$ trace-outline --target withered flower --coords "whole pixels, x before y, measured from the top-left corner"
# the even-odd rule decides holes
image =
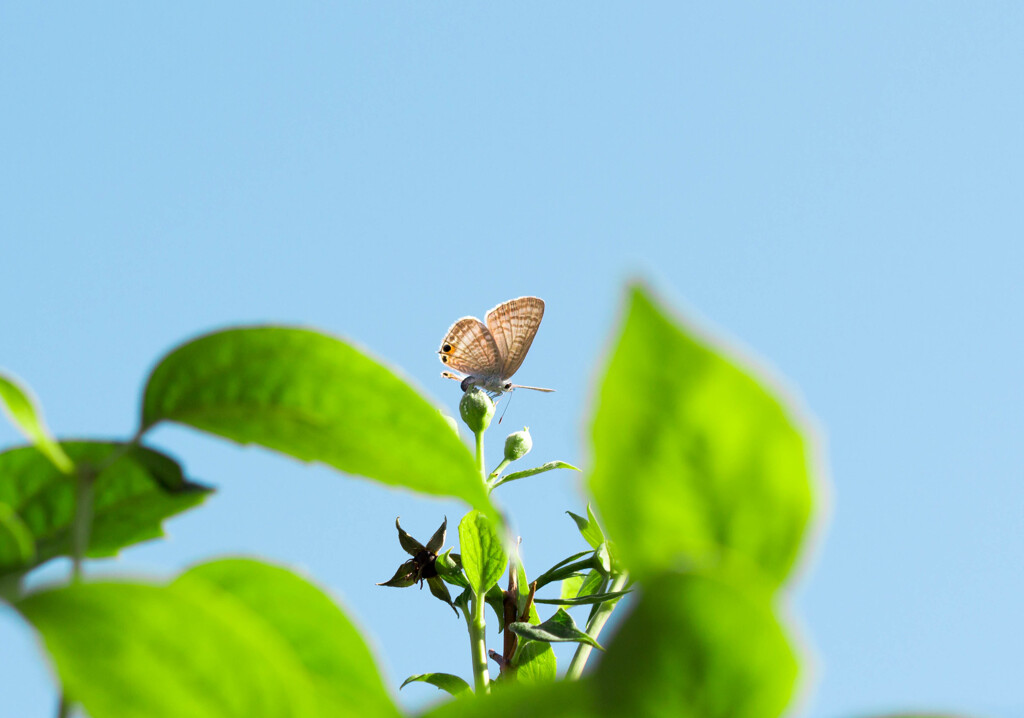
[[[432,595],[451,606],[458,617],[458,611],[455,607],[444,581],[439,574],[436,563],[440,551],[444,544],[446,534],[447,518],[424,546],[401,528],[398,517],[396,519],[396,526],[401,547],[413,557],[402,564],[391,579],[376,585],[404,588],[419,582],[421,590],[425,580]],[[451,558],[458,564],[459,554],[451,554]]]

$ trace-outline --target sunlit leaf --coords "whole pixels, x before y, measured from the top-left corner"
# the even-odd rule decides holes
[[[144,447],[102,442],[66,442],[61,446],[76,464],[101,471],[95,479],[92,529],[87,554],[92,557],[112,556],[126,546],[163,536],[162,520],[201,503],[211,491],[208,487],[188,481],[177,463],[166,455]],[[0,502],[10,507],[31,534],[35,545],[35,556],[26,569],[60,555],[70,555],[72,544],[72,528],[75,512],[75,477],[62,472],[32,447],[19,447],[0,453]]]
[[[639,577],[688,563],[705,564],[726,558],[757,567],[768,579],[781,584],[794,564],[812,508],[809,433],[774,390],[718,350],[699,334],[658,307],[641,287],[632,290],[626,320],[603,379],[593,425],[594,462],[588,483],[620,559]]]
[[[66,693],[93,718],[305,718],[322,715],[312,681],[285,640],[268,625],[223,591],[197,585],[168,587],[126,583],[87,583],[41,592],[21,600],[16,607],[40,633]]]
[[[422,718],[478,718],[519,717],[596,718],[601,714],[592,707],[591,692],[586,682],[570,681],[544,681],[541,686],[529,681],[524,682],[521,677],[517,682],[507,685],[496,684],[490,695],[475,697],[471,699],[450,701],[435,707],[422,714]]]
[[[584,643],[603,650],[599,643],[586,633],[578,629],[572,617],[563,609],[559,608],[553,616],[537,626],[523,622],[511,623],[508,628],[522,638],[546,643],[561,642],[573,642]]]
[[[483,595],[499,580],[505,570],[508,560],[501,540],[487,516],[475,510],[465,515],[459,525],[460,551],[464,572],[476,595]]]
[[[499,478],[491,486],[496,487],[506,483],[542,473],[556,469],[567,469],[581,471],[577,467],[562,461],[554,461],[546,463],[539,467],[510,473]]]
[[[282,327],[253,327],[221,331],[201,337],[175,349],[161,361],[147,381],[142,418],[144,428],[164,420],[185,424],[244,444],[255,443],[302,460],[320,462],[349,473],[430,494],[455,496],[484,511],[491,509],[484,483],[477,471],[473,457],[438,410],[395,373],[344,341],[311,330]]]
[[[473,694],[468,683],[460,677],[446,673],[427,673],[410,676],[401,684],[400,689],[413,682],[425,682],[445,691],[454,696],[467,695]]]
[[[587,509],[587,517],[585,518],[570,511],[565,512],[574,520],[584,539],[595,549],[604,544],[606,540],[604,534],[593,513],[588,502]]]
[[[550,683],[555,680],[557,673],[557,659],[549,643],[541,641],[533,641],[519,637],[519,641],[523,642],[519,647],[515,656],[516,674],[516,679],[519,683],[528,684]],[[528,625],[536,626],[541,623],[535,604],[530,604]]]
[[[797,658],[772,611],[770,594],[722,579],[691,574],[658,576],[645,584],[641,598],[619,628],[599,664],[591,684],[606,715],[630,715],[655,717],[699,716],[703,718],[772,718],[781,714],[793,694],[797,673]]]
[[[398,716],[380,675],[374,657],[357,629],[335,602],[320,589],[286,569],[251,560],[231,559],[201,564],[184,573],[171,586],[190,586],[197,582],[208,584],[226,592],[274,629],[287,643],[312,679],[318,692],[326,696],[324,712],[350,713],[362,716]]]
[[[0,406],[6,410],[12,421],[25,435],[34,446],[40,451],[62,472],[69,473],[75,469],[72,461],[51,436],[40,411],[36,408],[27,391],[11,376],[0,372]]]

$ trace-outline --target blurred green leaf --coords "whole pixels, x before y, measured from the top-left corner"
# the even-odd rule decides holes
[[[592,678],[597,701],[606,716],[632,715],[656,717],[699,716],[703,718],[772,718],[781,714],[791,699],[798,674],[797,659],[772,611],[770,593],[739,587],[744,583],[693,574],[668,575],[653,578],[644,585],[641,598],[620,626]]]
[[[229,594],[277,632],[289,646],[313,681],[318,693],[324,696],[323,713],[339,715],[350,713],[365,716],[398,716],[397,711],[380,676],[374,657],[360,633],[335,602],[320,589],[286,569],[253,560],[227,559],[198,565],[181,575],[171,586],[190,586],[196,582],[211,585]]]
[[[484,595],[501,577],[508,562],[501,540],[487,516],[475,510],[466,514],[459,523],[460,553],[465,574],[476,595]]]
[[[69,697],[82,704],[92,718],[254,718],[267,717],[322,718],[344,715],[396,718],[399,714],[381,680],[365,642],[341,610],[319,589],[284,569],[249,560],[223,560],[194,567],[167,587],[130,583],[83,583],[30,595],[15,605],[41,634]]]
[[[546,463],[539,467],[515,472],[505,475],[499,478],[492,484],[492,488],[499,486],[506,483],[538,474],[557,469],[568,469],[580,471],[577,467],[562,461],[553,461]]]
[[[92,718],[304,718],[321,715],[311,680],[286,641],[264,622],[223,591],[195,584],[166,587],[127,583],[82,583],[31,595],[16,604],[19,611],[39,631],[67,695],[80,704]]]
[[[592,638],[584,632],[578,629],[572,617],[563,609],[559,608],[553,616],[537,626],[522,622],[512,623],[508,628],[522,638],[546,643],[561,642],[575,642],[584,643],[602,650],[604,649]]]
[[[472,695],[472,691],[468,683],[460,677],[446,673],[427,673],[410,676],[400,685],[400,690],[410,683],[415,682],[426,682],[457,697],[461,695]]]
[[[6,409],[12,421],[25,435],[34,446],[40,451],[62,472],[71,473],[74,469],[73,463],[60,446],[51,436],[40,411],[34,405],[27,391],[11,376],[0,371],[0,405]]]
[[[439,411],[392,371],[344,341],[310,330],[282,327],[253,327],[226,330],[206,335],[181,346],[163,358],[150,376],[144,395],[142,425],[147,428],[160,421],[174,421],[245,444],[255,443],[302,460],[322,462],[348,473],[430,494],[459,497],[479,509],[492,510],[484,484],[476,468],[474,458]]]
[[[794,564],[812,507],[808,432],[765,384],[700,338],[696,332],[666,315],[641,287],[633,287],[624,326],[602,382],[593,428],[594,462],[588,483],[619,557],[638,577],[677,567],[683,562],[712,563],[728,558],[758,567],[771,581],[781,584]]]
[[[570,511],[565,511],[574,521],[584,539],[595,549],[606,541],[605,536],[592,511],[589,502],[587,505],[587,517],[585,518]]]
[[[9,505],[0,502],[0,575],[6,571],[33,564],[35,549],[34,540],[31,532]]]
[[[82,441],[62,443],[63,450],[80,466],[102,469],[94,482],[94,515],[87,554],[92,557],[112,556],[126,546],[163,536],[162,520],[201,503],[212,490],[207,487],[186,480],[179,465],[168,456],[147,448],[126,444]],[[32,447],[19,447],[0,453],[0,502],[9,506],[32,535],[36,547],[33,562],[20,567],[25,570],[57,556],[70,555],[72,530],[75,510],[75,477],[63,473]]]

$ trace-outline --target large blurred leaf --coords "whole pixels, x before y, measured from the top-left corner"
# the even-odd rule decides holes
[[[175,581],[173,586],[189,586],[196,582],[212,585],[228,593],[271,627],[283,638],[311,677],[318,691],[325,695],[324,712],[330,713],[332,705],[336,715],[393,716],[399,715],[382,681],[373,656],[356,627],[330,598],[315,586],[285,569],[252,560],[233,559],[216,561],[199,565],[186,572]]]
[[[97,583],[79,584],[31,595],[16,606],[41,634],[68,697],[81,704],[91,718],[299,718],[330,714],[319,711],[312,680],[284,638],[230,595],[198,583],[168,587],[123,583]]]
[[[6,409],[11,419],[34,445],[59,469],[66,473],[70,473],[74,467],[70,459],[51,436],[40,411],[34,405],[27,391],[12,377],[0,372],[0,406]]]
[[[185,480],[179,465],[166,455],[146,448],[106,442],[65,442],[62,447],[75,463],[85,468],[104,468],[95,479],[93,521],[87,555],[94,557],[113,556],[122,548],[138,542],[161,537],[163,520],[202,502],[212,489]],[[64,474],[33,447],[20,447],[0,453],[0,503],[7,505],[30,533],[35,545],[35,554],[30,562],[21,566],[23,570],[60,555],[70,555],[72,528],[75,512],[75,477]]]
[[[713,348],[690,329],[670,319],[639,286],[632,290],[626,321],[603,380],[593,428],[594,460],[589,485],[620,558],[638,576],[679,566],[683,562],[715,562],[726,557],[757,566],[770,581],[782,583],[794,563],[811,509],[811,462],[806,431],[766,385]]]
[[[162,420],[178,422],[242,443],[255,443],[303,460],[321,462],[353,474],[431,494],[459,497],[477,508],[490,509],[489,499],[471,454],[436,408],[393,372],[345,342],[314,331],[282,327],[255,327],[220,331],[189,342],[165,356],[150,376],[144,396],[142,423],[147,428]]]
[[[617,631],[591,680],[604,715],[679,718],[772,718],[781,714],[792,696],[797,676],[797,659],[771,609],[769,593],[745,589],[719,578],[670,574],[652,579],[644,587],[641,599]]]
[[[31,532],[9,505],[0,502],[0,574],[12,569],[32,564],[34,559],[35,551],[34,539]]]
[[[197,566],[168,586],[121,583],[86,583],[34,594],[17,603],[17,608],[39,630],[70,698],[81,703],[92,718],[288,718],[332,718],[345,715],[394,718],[399,715],[383,685],[363,639],[341,610],[321,590],[286,570],[249,560],[224,560]]]

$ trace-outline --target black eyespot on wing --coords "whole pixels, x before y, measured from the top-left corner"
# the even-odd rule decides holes
[[[448,343],[445,343],[442,347],[442,352],[448,353],[452,351],[452,345]]]
[[[440,356],[442,363],[446,363],[447,364],[449,360],[449,357],[445,355]]]

